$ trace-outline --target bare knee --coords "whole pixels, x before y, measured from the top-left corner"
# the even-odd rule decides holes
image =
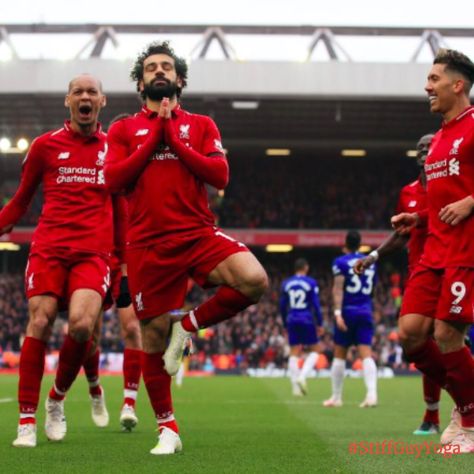
[[[432,331],[432,320],[420,315],[405,315],[399,319],[399,329],[398,333],[400,342],[404,350],[409,352],[417,348],[424,343]]]
[[[269,287],[269,280],[265,270],[262,268],[253,272],[246,277],[242,286],[242,293],[243,293],[255,302],[257,302]]]
[[[122,327],[122,332],[124,341],[126,347],[131,348],[140,348],[141,335],[138,320],[134,321],[127,321]]]
[[[461,349],[464,345],[465,328],[462,324],[459,328],[442,321],[436,321],[435,328],[434,337],[440,349],[443,353],[456,351]]]
[[[54,304],[48,305],[41,304],[39,301],[29,301],[29,320],[27,330],[27,335],[45,341],[48,339],[52,329],[57,312],[57,310]]]
[[[69,335],[76,341],[80,343],[88,341],[92,337],[93,333],[94,323],[94,318],[89,316],[85,315],[81,317],[77,317],[77,315],[71,315],[69,322]]]
[[[163,315],[147,320],[140,322],[143,350],[144,352],[148,353],[165,352],[170,326],[170,318],[168,314],[163,314]]]

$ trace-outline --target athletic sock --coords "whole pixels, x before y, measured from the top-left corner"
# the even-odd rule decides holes
[[[332,394],[333,399],[338,401],[342,400],[342,393],[346,362],[344,359],[334,358],[332,363],[331,370]]]
[[[142,366],[143,378],[152,407],[159,425],[161,427],[165,426],[178,433],[179,431],[174,417],[171,394],[171,378],[164,368],[163,352],[152,353],[152,354],[142,352]]]
[[[100,385],[99,378],[99,372],[100,352],[98,348],[91,355],[86,358],[83,364],[84,371],[89,385],[89,393],[92,397],[96,397],[102,395],[102,389]]]
[[[199,329],[208,327],[231,318],[241,311],[254,303],[251,299],[244,295],[240,292],[228,286],[221,286],[214,296],[196,308],[193,312],[195,320],[188,314],[182,319],[181,323],[185,331],[194,332]]]
[[[441,392],[441,387],[435,382],[424,374],[423,375],[423,392],[424,400],[426,404],[426,408],[424,416],[423,421],[440,425],[439,416],[439,403]]]
[[[377,399],[377,368],[375,362],[372,357],[365,357],[362,362],[363,372],[363,376],[367,391],[367,398],[372,399]]]
[[[41,383],[44,371],[46,345],[42,340],[27,336],[24,341],[21,350],[19,369],[19,374],[18,397],[20,416],[20,425],[23,419],[32,419],[32,421],[25,421],[24,423],[31,422],[35,423],[35,415],[38,405],[40,393]]]
[[[292,355],[289,357],[288,366],[288,370],[290,378],[291,381],[293,385],[297,383],[296,382],[300,373],[300,371],[298,365],[299,358],[296,356]]]
[[[406,354],[409,361],[414,363],[418,370],[425,374],[441,387],[446,387],[446,370],[444,362],[443,355],[435,342],[432,338],[428,338],[423,345],[414,351]]]
[[[133,407],[135,406],[141,373],[141,365],[142,351],[140,350],[126,348],[124,351],[123,367],[124,387],[124,403]]]
[[[65,338],[60,351],[57,371],[54,384],[49,393],[50,398],[60,401],[64,399],[66,393],[76,378],[87,354],[90,347],[91,341],[81,342],[77,342],[68,334]]]
[[[320,355],[316,352],[310,352],[307,356],[305,360],[301,370],[300,375],[303,378],[307,378],[307,377],[314,368]]]
[[[461,415],[462,427],[468,429],[474,429],[474,360],[468,348],[464,347],[457,351],[443,354],[443,358],[447,374],[447,386],[450,393],[454,400]]]

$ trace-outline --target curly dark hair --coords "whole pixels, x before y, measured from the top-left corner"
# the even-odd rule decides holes
[[[145,59],[154,54],[165,54],[174,59],[177,76],[182,80],[182,87],[178,87],[177,92],[177,97],[181,97],[182,90],[187,84],[188,67],[185,60],[175,54],[174,49],[170,46],[169,41],[160,42],[156,41],[149,44],[139,55],[136,60],[130,73],[130,78],[136,82],[136,87],[142,98],[145,99],[144,93],[140,90],[139,83],[143,78],[144,67],[143,67]]]
[[[466,79],[466,84],[465,91],[469,96],[469,92],[474,82],[474,63],[467,56],[460,52],[455,50],[442,48],[438,51],[432,64],[442,64],[446,65],[446,70],[459,73]]]

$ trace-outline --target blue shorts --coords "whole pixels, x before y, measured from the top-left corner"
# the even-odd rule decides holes
[[[467,334],[470,340],[470,349],[472,354],[474,355],[474,326],[473,324]]]
[[[351,318],[351,320],[344,320],[348,329],[346,332],[342,331],[335,325],[334,340],[335,344],[348,348],[353,345],[367,345],[371,346],[374,333],[374,326],[373,321],[364,315],[357,318]]]
[[[312,322],[288,322],[287,328],[289,343],[290,346],[293,346],[301,344],[304,345],[311,345],[316,344],[319,340],[317,334],[316,323]]]

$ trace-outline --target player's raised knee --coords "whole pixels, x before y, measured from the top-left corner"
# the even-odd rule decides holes
[[[269,280],[267,275],[263,267],[259,267],[261,268],[256,268],[246,276],[245,285],[248,290],[247,295],[256,302],[257,302],[268,288],[269,286]]]

